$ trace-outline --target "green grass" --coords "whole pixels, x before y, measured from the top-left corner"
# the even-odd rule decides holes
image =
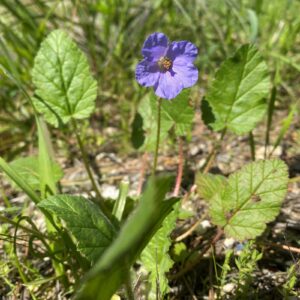
[[[199,47],[199,54],[196,63],[200,70],[199,87],[206,89],[207,80],[212,77],[216,69],[225,56],[230,55],[243,43],[250,42],[256,43],[267,59],[274,78],[274,82],[281,87],[282,95],[278,94],[278,100],[286,101],[284,94],[296,93],[295,86],[300,67],[299,40],[300,19],[299,15],[300,3],[296,1],[280,0],[271,1],[261,0],[252,1],[248,0],[186,1],[179,0],[133,1],[118,0],[88,1],[49,1],[3,0],[0,5],[0,64],[14,76],[31,95],[33,90],[30,78],[33,60],[42,39],[54,28],[63,28],[74,37],[88,56],[93,73],[99,84],[99,95],[97,103],[99,120],[97,125],[99,128],[114,124],[125,132],[125,140],[129,140],[130,130],[130,123],[133,119],[137,103],[145,92],[135,81],[134,74],[135,65],[141,57],[140,50],[146,36],[155,31],[161,31],[168,35],[171,40],[189,39]],[[30,129],[34,122],[32,109],[14,82],[1,74],[0,109],[1,141],[0,152],[10,156],[14,156],[6,151],[13,148],[19,153],[27,144],[20,146],[20,140],[32,139]],[[108,111],[104,109],[107,105],[113,107]],[[110,118],[113,113],[117,118]]]
[[[131,127],[139,102],[147,90],[139,86],[135,80],[135,66],[141,58],[141,48],[147,35],[156,31],[164,32],[172,40],[190,40],[199,47],[199,54],[195,63],[200,70],[199,82],[193,89],[196,103],[200,102],[200,97],[225,57],[231,55],[244,43],[255,43],[264,55],[271,73],[275,94],[270,104],[267,126],[266,144],[271,144],[269,133],[272,129],[272,115],[278,106],[289,111],[300,110],[295,104],[299,98],[300,42],[300,2],[295,0],[193,0],[189,1],[179,0],[62,0],[1,0],[0,5],[0,155],[9,161],[23,153],[27,153],[33,142],[37,145],[34,111],[20,86],[31,96],[34,91],[31,78],[31,72],[35,56],[44,37],[55,28],[64,29],[72,36],[87,55],[93,74],[99,85],[96,114],[91,118],[91,124],[84,120],[85,137],[89,151],[93,151],[92,144],[103,145],[108,141],[99,134],[108,126],[117,127],[118,131],[109,143],[117,142],[120,151],[133,151],[130,141]],[[14,230],[20,214],[29,208],[26,202],[22,208],[11,205],[1,186],[0,195],[4,199],[5,213],[8,217],[0,220],[0,244],[3,243],[0,262],[0,286],[6,286],[11,295],[19,295],[24,289],[20,283],[25,283],[34,288],[31,295],[46,299],[45,294],[54,289],[52,277],[55,273],[49,274],[45,269],[39,276],[38,262],[44,254],[33,250],[31,259],[16,259],[14,244]],[[68,140],[68,131],[65,127],[61,133],[53,129],[52,133],[57,139],[58,148]],[[32,234],[32,225],[23,223],[22,233]],[[65,292],[72,292],[72,285]],[[0,294],[5,292],[0,287]]]

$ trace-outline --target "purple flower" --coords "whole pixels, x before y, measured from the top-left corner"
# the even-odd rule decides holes
[[[169,99],[173,99],[180,93],[183,88],[187,88],[192,86],[198,81],[198,70],[193,64],[198,52],[196,46],[190,42],[186,41],[173,42],[169,43],[168,38],[162,33],[153,33],[145,40],[142,50],[142,54],[145,58],[136,66],[136,79],[140,85],[147,87],[153,86],[156,95],[162,98]]]

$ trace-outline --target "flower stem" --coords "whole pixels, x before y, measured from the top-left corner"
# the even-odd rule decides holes
[[[160,139],[161,120],[161,105],[162,99],[160,98],[158,98],[157,109],[157,129],[156,144],[154,156],[154,160],[152,172],[152,175],[155,175],[156,170],[157,166],[158,154]]]
[[[93,175],[91,169],[89,165],[87,153],[85,149],[84,144],[78,132],[78,130],[76,122],[73,118],[72,120],[72,125],[73,125],[77,141],[78,144],[80,149],[84,164],[86,170],[92,184],[93,189],[95,192],[101,208],[104,213],[105,213],[109,218],[110,214],[108,211],[104,202],[104,200],[99,190]]]
[[[218,151],[220,150],[221,145],[226,133],[227,129],[226,127],[225,127],[222,132],[219,141],[217,141],[216,145],[215,143],[212,150],[209,154],[204,165],[202,169],[203,169],[203,173],[206,174],[209,170],[211,166],[214,161]]]

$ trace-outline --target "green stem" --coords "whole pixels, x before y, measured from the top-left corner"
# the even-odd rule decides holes
[[[103,212],[108,216],[110,216],[110,214],[104,202],[104,200],[99,190],[93,175],[91,169],[89,165],[87,153],[85,149],[84,144],[82,140],[78,131],[76,120],[72,119],[72,123],[75,133],[77,141],[78,144],[80,149],[84,164],[86,170],[90,180],[92,184],[93,190],[95,191],[98,201],[99,199],[99,204]]]
[[[227,128],[225,127],[222,132],[221,135],[220,140],[215,143],[212,150],[209,154],[202,169],[203,169],[203,173],[207,173],[208,172],[210,168],[212,163],[214,162],[216,155],[220,148],[223,140],[226,134],[227,130]]]
[[[158,109],[157,116],[157,127],[156,144],[154,156],[154,160],[152,172],[152,175],[155,175],[156,169],[157,167],[158,153],[160,141],[160,137],[161,121],[161,105],[162,99],[160,98],[158,98],[157,109]]]
[[[255,142],[254,138],[253,133],[251,130],[249,133],[249,144],[251,153],[251,157],[252,161],[255,161],[256,159],[255,146]]]

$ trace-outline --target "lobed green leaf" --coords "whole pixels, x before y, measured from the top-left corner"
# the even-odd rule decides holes
[[[51,213],[56,215],[60,218],[65,221],[66,227],[71,233],[77,242],[77,249],[93,264],[103,253],[112,242],[116,235],[116,231],[113,225],[101,211],[99,207],[89,200],[79,196],[63,195],[59,195],[55,196],[52,196],[40,202],[38,206],[45,209]]]
[[[259,52],[254,45],[244,45],[238,50],[234,56],[226,60],[217,72],[214,80],[208,91],[206,98],[212,108],[216,120],[211,125],[213,129],[218,131],[226,128],[237,134],[247,133],[254,129],[257,123],[261,120],[267,109],[266,98],[269,92],[270,86],[270,81],[267,66]]]
[[[55,30],[43,41],[34,61],[34,67],[32,71],[32,76],[33,82],[36,88],[35,95],[33,102],[37,110],[44,115],[45,119],[51,124],[57,127],[68,122],[71,118],[78,119],[83,119],[88,117],[93,112],[97,93],[97,84],[91,75],[86,57],[68,35],[63,30]]]
[[[224,228],[225,234],[239,240],[254,238],[262,233],[265,229],[267,223],[275,219],[279,212],[281,204],[287,192],[288,176],[288,172],[287,167],[283,161],[275,159],[250,163],[238,171],[229,176],[227,185],[211,199],[210,213],[214,224],[218,225]]]

